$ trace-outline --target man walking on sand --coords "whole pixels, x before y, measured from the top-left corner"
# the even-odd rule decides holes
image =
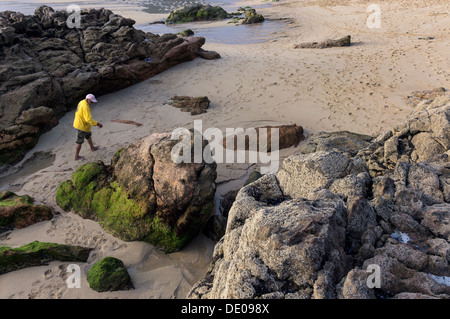
[[[75,160],[79,160],[85,158],[79,155],[81,148],[82,144],[84,143],[84,139],[86,139],[92,151],[98,150],[98,147],[94,147],[92,140],[91,126],[97,126],[102,129],[103,125],[92,118],[91,110],[90,105],[97,102],[96,97],[92,94],[88,94],[85,99],[79,102],[75,116],[73,127],[78,131],[76,143]]]

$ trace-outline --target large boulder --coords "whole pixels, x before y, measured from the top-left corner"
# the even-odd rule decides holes
[[[63,11],[55,11],[46,5],[36,9],[33,16],[10,11],[0,12],[0,161],[0,165],[16,163],[23,157],[24,153],[36,144],[40,135],[57,124],[57,119],[69,110],[73,110],[79,101],[88,93],[100,95],[119,90],[149,78],[179,63],[195,59],[206,39],[200,37],[181,38],[174,34],[156,35],[133,28],[135,21],[119,16],[106,9],[89,9],[81,10],[80,28],[71,28],[67,22],[70,13]]]
[[[232,136],[232,138],[228,136],[224,137],[223,142],[223,147],[226,148],[236,150],[240,150],[240,141],[244,140],[245,145],[244,146],[245,150],[258,150],[262,152],[270,152],[292,147],[297,147],[299,143],[305,139],[303,127],[295,124],[287,124],[289,125],[268,126],[246,129],[241,132],[237,130]],[[232,145],[226,145],[228,141]],[[271,148],[274,146],[278,146],[273,149]],[[275,136],[272,136],[273,132]]]
[[[345,239],[345,210],[342,201],[314,200],[290,200],[283,197],[275,175],[266,175],[255,182],[241,189],[229,214],[226,233],[215,249],[211,269],[203,280],[196,284],[188,297],[197,298],[270,298],[282,296],[288,298],[333,297],[334,286],[339,282],[345,273],[346,260],[343,248]]]
[[[166,24],[183,23],[198,21],[219,20],[226,19],[228,16],[227,12],[222,8],[218,6],[205,5],[201,4],[192,4],[177,8],[171,12],[165,21]]]
[[[166,251],[174,251],[180,249],[197,234],[213,210],[213,200],[215,191],[216,167],[215,163],[175,163],[171,157],[172,150],[178,141],[170,139],[170,133],[154,134],[117,152],[110,166],[106,166],[101,162],[82,165],[72,174],[72,179],[61,184],[57,192],[57,202],[64,210],[71,210],[86,218],[97,220],[107,231],[124,240],[142,240],[161,247]]]

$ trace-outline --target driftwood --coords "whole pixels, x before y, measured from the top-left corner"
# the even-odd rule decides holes
[[[347,36],[337,40],[326,40],[322,42],[311,42],[294,45],[294,48],[316,48],[320,49],[333,47],[337,47],[350,46],[351,42],[351,36],[349,35]]]
[[[142,124],[132,121],[128,120],[113,120],[110,122],[113,122],[125,124],[130,124],[135,125],[139,127],[140,126],[142,126]]]

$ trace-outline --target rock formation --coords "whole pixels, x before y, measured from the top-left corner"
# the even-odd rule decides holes
[[[192,288],[188,298],[397,298],[450,298],[450,287],[448,283],[450,272],[450,199],[449,195],[450,167],[450,94],[445,94],[419,103],[406,122],[393,129],[370,140],[365,136],[344,132],[319,134],[301,153],[286,158],[277,174],[266,175],[241,189],[229,212],[226,233],[216,245],[211,266],[206,276]]]
[[[227,141],[228,137],[223,138],[223,147],[236,150],[238,149],[238,141],[244,138],[245,140],[245,150],[260,150],[261,147],[265,145],[267,152],[276,151],[271,149],[273,144],[278,143],[278,150],[279,150],[291,147],[295,147],[306,138],[303,134],[303,127],[295,124],[288,124],[290,125],[270,126],[257,127],[253,132],[245,130],[241,133],[236,133],[234,136],[234,141],[232,145],[227,146]],[[272,139],[272,131],[278,130],[278,139]],[[256,146],[251,142],[256,141]],[[267,139],[263,139],[265,135]],[[263,138],[261,142],[259,138]]]
[[[245,18],[243,19],[242,24],[249,24],[260,23],[264,21],[265,20],[263,16],[261,14],[257,14],[255,9],[251,8],[247,8],[244,13],[245,14]]]
[[[0,246],[0,274],[18,270],[28,267],[47,265],[52,261],[60,261],[64,262],[68,261],[77,262],[86,262],[92,249],[79,246],[73,246],[35,241],[17,248],[11,248],[4,246]]]
[[[0,193],[0,232],[13,228],[20,229],[45,220],[49,220],[53,218],[53,214],[52,209],[44,205],[35,205],[32,198],[27,195],[19,196],[9,191],[4,191]]]
[[[191,159],[190,163],[176,163],[172,157],[172,150],[181,142],[171,139],[171,133],[154,134],[117,152],[109,167],[100,162],[82,165],[73,173],[72,178],[59,186],[57,193],[57,203],[65,210],[70,210],[86,218],[97,220],[103,228],[115,236],[127,241],[141,240],[160,247],[169,252],[179,250],[196,235],[213,210],[213,200],[215,192],[216,163],[209,164],[204,162],[196,163]],[[194,149],[192,137],[190,146],[190,150]],[[175,155],[182,155],[174,151]],[[206,146],[205,140],[202,148]]]
[[[134,289],[130,276],[122,261],[116,258],[112,257],[105,257],[93,264],[89,271],[87,275],[87,280],[91,289],[100,292],[112,291],[127,290]]]
[[[198,21],[202,21],[217,20],[226,19],[228,16],[227,12],[222,8],[218,6],[205,5],[201,4],[192,4],[177,8],[171,12],[165,21],[166,24],[183,23],[193,22]]]
[[[294,45],[294,48],[316,48],[321,49],[326,48],[337,47],[350,46],[351,42],[351,37],[349,34],[348,36],[335,40],[330,40],[330,39],[320,42],[311,42]]]
[[[63,11],[55,11],[47,6],[41,6],[31,15],[8,11],[0,12],[0,166],[6,163],[14,163],[21,159],[24,153],[36,144],[40,135],[57,124],[58,120],[66,111],[74,109],[79,101],[88,93],[100,95],[116,91],[151,77],[181,62],[192,60],[198,56],[198,51],[205,42],[203,37],[179,37],[174,34],[157,35],[141,31],[134,28],[135,21],[119,16],[106,9],[81,10],[80,28],[70,28],[67,23],[70,13]]]
[[[210,100],[206,96],[200,97],[178,96],[173,96],[169,102],[169,104],[175,107],[179,108],[184,112],[189,112],[193,115],[197,115],[205,113],[208,108],[210,104]]]

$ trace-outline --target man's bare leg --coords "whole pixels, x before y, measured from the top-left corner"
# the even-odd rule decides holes
[[[75,160],[79,160],[85,158],[79,155],[81,148],[82,144],[80,144],[76,143],[75,158]]]
[[[99,147],[94,146],[93,143],[92,138],[88,138],[90,139],[87,139],[89,145],[92,151],[95,151],[99,149]]]

